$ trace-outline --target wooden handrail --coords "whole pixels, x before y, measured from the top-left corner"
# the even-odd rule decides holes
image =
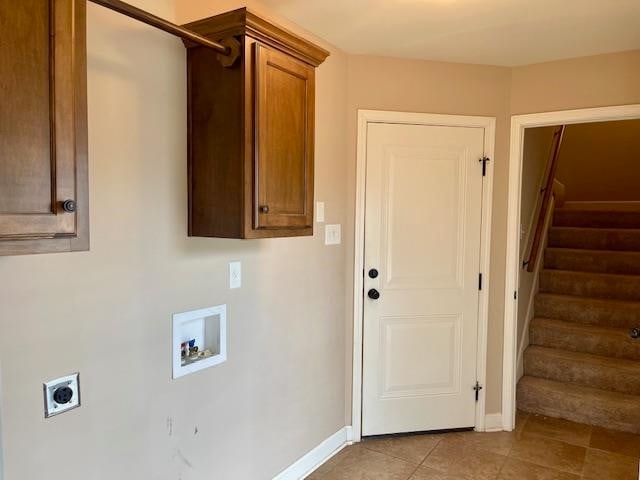
[[[545,222],[551,203],[554,182],[558,164],[560,150],[565,130],[565,124],[555,130],[548,164],[547,173],[542,189],[542,198],[535,225],[535,231],[531,248],[527,259],[524,263],[528,272],[533,272],[538,258],[540,247],[545,226]]]
[[[120,0],[88,0],[94,3],[164,31],[195,43],[212,49],[224,56],[233,55],[232,49],[230,47],[214,41],[185,28],[168,21]]]

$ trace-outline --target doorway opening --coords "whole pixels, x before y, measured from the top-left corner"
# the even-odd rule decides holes
[[[618,364],[625,369],[640,359],[640,345],[631,343],[627,329],[640,322],[639,302],[634,309],[632,302],[640,300],[640,263],[636,272],[634,265],[640,253],[640,237],[637,245],[633,244],[634,231],[640,231],[640,197],[635,198],[640,174],[636,159],[625,154],[634,142],[640,151],[640,104],[517,116],[512,118],[508,223],[503,374],[503,428],[511,431],[515,426],[516,406],[540,414],[592,425],[600,423],[626,430],[640,423],[639,408],[622,409],[620,419],[605,418],[597,412],[615,409],[608,404],[615,396],[633,394],[634,382],[623,382],[615,372]]]

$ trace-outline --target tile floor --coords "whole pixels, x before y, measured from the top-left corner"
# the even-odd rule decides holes
[[[345,448],[309,476],[308,480],[553,480],[637,480],[640,454],[640,435],[627,434],[553,418],[519,413],[515,432],[489,433],[463,432],[390,437],[371,439]]]

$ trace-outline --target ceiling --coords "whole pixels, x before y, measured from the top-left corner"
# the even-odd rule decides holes
[[[591,55],[636,49],[640,48],[640,0],[261,0],[265,5],[348,53],[400,57],[492,65],[513,66]]]

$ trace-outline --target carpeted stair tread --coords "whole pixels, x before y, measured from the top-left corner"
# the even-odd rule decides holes
[[[640,302],[583,297],[546,293],[539,293],[535,300],[535,310],[536,316],[590,325],[595,325],[604,327],[623,328],[640,327]]]
[[[640,395],[640,361],[614,358],[533,345],[527,348],[524,354],[524,371],[525,375],[581,385],[633,395]]]
[[[524,411],[607,428],[636,433],[640,433],[640,397],[613,392],[587,387],[528,376],[524,376],[520,381],[517,388],[517,402],[518,408]]]
[[[605,211],[614,214],[621,212],[640,212],[640,202],[636,201],[617,201],[613,202],[609,201],[595,201],[591,202],[577,201],[569,201],[571,200],[565,202],[562,206],[557,207],[555,211],[593,211],[598,212]]]
[[[554,319],[540,318],[535,318],[531,321],[530,334],[530,344],[546,347],[609,357],[633,360],[640,360],[640,339],[632,339],[629,334],[629,330],[624,328],[608,328],[581,324]]]
[[[555,227],[549,228],[548,247],[582,249],[607,250],[624,251],[640,251],[640,229],[612,229],[590,228],[560,227]]]
[[[610,299],[629,300],[640,300],[640,276],[631,275],[605,274],[544,269],[540,274],[539,282],[541,293],[552,293]]]
[[[564,248],[547,248],[545,252],[544,265],[545,269],[555,269],[587,272],[640,275],[640,252],[611,251],[603,250],[572,249]]]
[[[568,209],[560,208],[555,210],[554,214],[553,225],[556,226],[598,228],[638,228],[640,225],[640,211],[630,211],[610,209],[606,210],[582,209]]]

